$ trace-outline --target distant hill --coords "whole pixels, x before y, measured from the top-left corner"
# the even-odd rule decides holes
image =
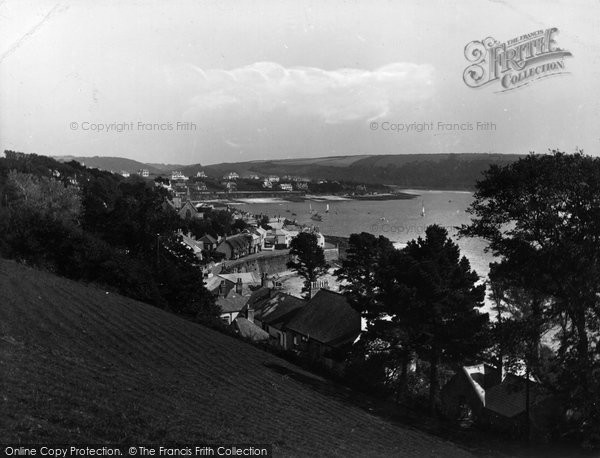
[[[210,176],[220,176],[233,170],[241,175],[249,173],[304,176],[310,178],[319,178],[393,185],[408,187],[446,189],[473,189],[482,172],[489,168],[490,164],[506,164],[516,160],[523,155],[509,154],[485,154],[422,154],[341,156],[320,158],[253,161],[234,163],[223,163],[206,166],[192,165],[181,168],[184,174],[191,175],[202,169]]]
[[[130,159],[119,157],[102,157],[98,156],[88,157],[64,156],[55,156],[54,158],[63,162],[74,160],[90,168],[97,168],[103,170],[111,170],[115,172],[125,171],[134,173],[141,169],[148,169],[151,174],[165,174],[182,167],[181,165],[161,164],[148,164]]]
[[[209,176],[219,178],[233,170],[242,176],[250,174],[267,175],[294,175],[315,179],[320,178],[365,183],[394,185],[409,188],[460,189],[473,189],[482,172],[489,168],[490,164],[506,164],[516,160],[524,155],[510,154],[443,154],[364,155],[274,160],[257,160],[253,161],[207,165],[196,164],[188,165],[143,163],[129,159],[117,157],[84,157],[62,156],[56,158],[63,161],[75,160],[89,167],[95,167],[105,170],[136,172],[141,168],[148,169],[151,174],[166,175],[175,170],[181,170],[184,175],[195,176],[201,169]]]
[[[345,390],[252,346],[142,303],[0,259],[0,380],[2,388],[0,434],[4,442],[21,445],[47,443],[95,444],[106,443],[178,443],[182,444],[232,442],[274,445],[274,456],[366,456],[455,457],[472,456],[456,445],[413,428],[391,423],[347,402]]]

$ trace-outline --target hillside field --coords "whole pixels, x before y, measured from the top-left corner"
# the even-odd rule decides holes
[[[240,341],[139,302],[0,259],[0,379],[1,397],[0,434],[3,443],[180,443],[223,442],[273,444],[274,456],[339,456],[466,457],[471,455],[459,446],[416,429],[387,421],[349,403],[339,388],[280,359]]]

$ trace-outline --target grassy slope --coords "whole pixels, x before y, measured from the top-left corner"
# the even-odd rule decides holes
[[[345,402],[343,394],[336,395],[336,388],[321,389],[325,382],[265,352],[147,305],[0,259],[0,420],[0,436],[4,442],[141,442],[174,441],[187,443],[227,441],[275,444],[276,456],[468,456],[465,451],[450,443],[414,429],[389,423]]]

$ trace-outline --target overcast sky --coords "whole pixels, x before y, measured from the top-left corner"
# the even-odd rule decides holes
[[[591,1],[367,1],[152,1],[140,0],[59,2],[7,0],[0,3],[0,148],[40,154],[121,156],[147,162],[184,163],[210,163],[271,158],[290,158],[334,155],[458,152],[522,153],[559,148],[571,152],[577,147],[597,156],[600,150],[600,1]],[[558,27],[557,44],[574,55],[564,60],[566,73],[536,81],[518,89],[502,92],[498,81],[474,90],[463,82],[463,72],[468,64],[463,51],[468,42],[492,37],[501,42],[541,29]],[[434,122],[434,129],[421,132],[391,132],[392,124]],[[439,123],[473,123],[473,131],[440,131]],[[100,132],[91,129],[120,122],[122,131]],[[171,125],[173,130],[141,129],[139,123]],[[476,122],[494,122],[495,130],[476,130]],[[190,130],[178,129],[177,123],[190,123]]]

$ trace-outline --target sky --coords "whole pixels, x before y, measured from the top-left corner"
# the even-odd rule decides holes
[[[83,156],[121,156],[141,161],[183,164],[367,154],[452,153],[520,153],[583,149],[587,154],[600,155],[600,1],[483,0],[381,1],[236,0],[159,2],[150,0],[88,1],[0,0],[0,148],[28,153]],[[462,75],[469,64],[464,51],[468,43],[491,37],[501,43],[536,31],[555,28],[555,46],[572,54],[561,59],[562,67],[515,89],[505,90],[499,79],[477,88],[467,86]]]

